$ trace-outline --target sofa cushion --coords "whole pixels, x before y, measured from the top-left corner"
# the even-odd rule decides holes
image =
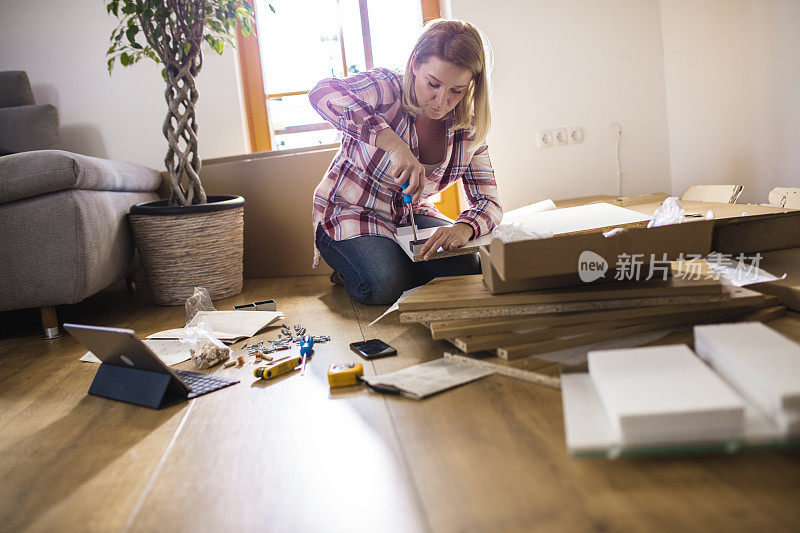
[[[51,105],[30,105],[17,107],[0,108],[0,156],[8,154],[53,148],[59,142],[59,119],[57,109]]]
[[[19,106],[26,106],[35,104],[34,98],[27,75],[25,71],[4,71],[0,73],[0,108]]]
[[[56,150],[46,150],[7,155],[0,157],[0,203],[8,202],[53,192],[72,189],[106,191],[148,192],[157,190],[161,183],[161,175],[158,171],[141,165],[118,162]]]

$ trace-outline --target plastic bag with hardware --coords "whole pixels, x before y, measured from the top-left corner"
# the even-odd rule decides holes
[[[203,317],[193,326],[188,326],[184,328],[183,335],[180,341],[189,348],[190,354],[196,367],[203,368],[209,368],[230,358],[231,354],[231,349],[215,337],[207,319]]]
[[[201,311],[217,311],[214,307],[209,293],[207,289],[202,287],[195,287],[193,295],[188,298],[185,303],[186,315],[186,325],[188,325],[197,313]]]

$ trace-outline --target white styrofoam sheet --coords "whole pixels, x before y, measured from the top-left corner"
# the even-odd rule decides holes
[[[740,396],[693,353],[685,344],[593,351],[588,354],[589,372],[612,423],[625,443],[638,444],[741,438],[744,425],[744,403]]]
[[[718,446],[722,449],[734,449],[738,446],[775,445],[786,442],[782,432],[760,411],[749,404],[745,404],[744,431],[742,438],[737,440],[721,439],[716,441],[656,443],[648,446],[625,444],[615,430],[604,408],[599,395],[589,373],[562,373],[561,382],[566,444],[570,454],[576,456],[600,456],[615,457],[625,453],[658,452],[690,452],[699,447]]]

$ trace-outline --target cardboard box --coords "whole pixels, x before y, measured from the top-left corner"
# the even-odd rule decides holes
[[[578,285],[582,283],[577,272],[562,275],[539,277],[533,277],[507,281],[501,279],[496,269],[492,264],[489,251],[487,247],[480,247],[480,259],[483,278],[484,283],[492,294],[501,294],[534,290],[563,287]]]
[[[605,262],[606,278],[598,277],[590,282],[612,277],[621,254],[636,254],[645,269],[652,259],[673,261],[693,254],[706,255],[710,251],[714,221],[699,221],[651,228],[627,228],[611,237],[605,237],[601,230],[575,234],[557,235],[548,239],[529,240],[505,243],[498,239],[492,241],[489,248],[489,255],[497,276],[487,269],[488,286],[504,290],[509,287],[519,287],[527,284],[503,285],[498,282],[509,282],[528,279],[527,286],[536,285],[535,289],[565,286],[563,282],[570,281],[574,284],[585,283],[587,278],[594,278]]]
[[[704,202],[680,201],[687,214],[698,214],[704,216],[709,211],[714,212],[714,233],[712,243],[712,251],[729,254],[751,253],[800,247],[800,211],[777,207],[746,204],[733,204]],[[660,206],[659,201],[625,206],[626,208],[646,214],[651,214]]]

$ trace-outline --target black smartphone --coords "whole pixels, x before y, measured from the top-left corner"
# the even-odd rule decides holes
[[[379,339],[372,339],[364,341],[351,343],[350,348],[366,359],[370,359],[394,355],[397,355],[397,350]]]

